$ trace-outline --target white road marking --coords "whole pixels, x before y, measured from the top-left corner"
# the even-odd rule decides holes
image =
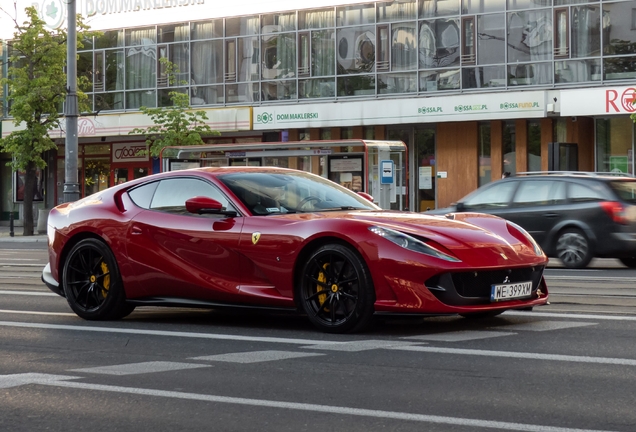
[[[68,371],[75,372],[112,375],[122,376],[127,375],[172,371],[198,368],[211,367],[210,365],[176,362],[153,361],[147,362],[125,364],[99,367],[72,369]]]
[[[31,384],[45,384],[51,382],[56,382],[62,380],[68,380],[80,378],[78,377],[61,375],[56,375],[36,373],[24,373],[22,374],[0,375],[0,388],[8,388]]]
[[[540,312],[534,312],[506,311],[503,316],[515,316],[538,317],[546,317],[568,319],[593,319],[598,320],[621,321],[636,321],[636,316],[613,315],[587,314],[558,313]]]
[[[402,337],[401,339],[443,342],[458,342],[482,339],[505,336],[515,335],[517,333],[509,332],[487,331],[478,331],[465,330],[461,331],[458,331],[433,334],[420,335],[416,336]],[[507,325],[504,329],[508,329]]]
[[[327,345],[323,344],[306,346],[300,348],[326,350],[348,352],[356,352],[370,350],[380,349],[413,345],[417,342],[390,341],[388,340],[363,340],[359,341],[347,342],[334,345]]]
[[[598,325],[597,323],[579,322],[557,321],[535,321],[519,324],[515,324],[492,327],[500,330],[523,331],[548,331],[579,327]]]
[[[26,311],[4,310],[0,310],[0,313],[19,314],[36,315],[57,316],[71,316],[75,317],[78,316],[74,313],[62,313],[48,312]]]
[[[471,355],[491,357],[499,357],[538,360],[559,361],[585,363],[636,366],[636,360],[631,359],[582,356],[561,355],[555,354],[546,354],[523,352],[516,352],[487,350],[447,348],[416,346],[395,346],[387,349],[418,352],[459,355]]]
[[[215,361],[246,364],[270,361],[283,360],[293,358],[320,356],[325,355],[318,353],[303,353],[284,351],[269,350],[267,351],[261,351],[245,352],[216,355],[194,357],[190,358],[191,360],[210,361]]]
[[[34,267],[45,268],[43,267],[47,264],[45,263],[39,263],[35,264],[27,263],[16,264],[15,262],[7,263],[9,262],[0,262],[0,266],[11,266],[30,267]]]
[[[585,276],[584,281],[622,281],[633,282],[635,277],[623,277],[611,276],[607,276],[600,276],[596,277],[592,276]],[[581,276],[578,275],[574,276],[547,275],[545,276],[546,280],[564,280],[581,281]]]
[[[80,326],[34,323],[20,322],[0,321],[0,327],[37,328],[55,330],[63,330],[93,332],[106,333],[131,334],[157,336],[163,336],[193,338],[217,340],[247,341],[254,342],[296,344],[306,345],[311,344],[322,345],[341,344],[344,342],[332,341],[326,341],[306,339],[245,336],[225,334],[202,333],[167,331],[148,330],[102,327]]]
[[[539,425],[453,417],[410,413],[406,412],[388,411],[313,404],[232,397],[150,389],[93,384],[69,381],[63,380],[76,378],[51,375],[42,375],[42,381],[36,381],[32,376],[27,383],[66,388],[89,390],[178,399],[249,406],[302,411],[318,413],[322,415],[331,414],[355,416],[447,425],[462,426],[472,428],[485,428],[509,431],[538,432],[610,432],[595,430],[557,427],[544,425]],[[0,376],[0,387],[2,387],[3,378],[10,376]],[[20,379],[13,378],[14,383]],[[40,375],[38,374],[22,374],[26,375]]]
[[[15,295],[38,296],[46,296],[61,297],[59,295],[49,291],[50,292],[42,291],[29,291],[7,290],[0,290],[0,295]]]
[[[2,257],[3,260],[12,261],[42,261],[38,259],[24,258],[10,258]],[[0,255],[6,255],[1,253],[0,253]],[[45,264],[42,265],[46,265],[46,262]]]

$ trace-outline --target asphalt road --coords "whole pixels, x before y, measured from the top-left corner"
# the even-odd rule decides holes
[[[0,248],[0,431],[463,431],[636,431],[636,348],[634,342],[636,289],[632,287],[636,271],[607,264],[580,271],[563,270],[555,266],[546,271],[552,304],[527,312],[506,313],[490,320],[476,321],[455,317],[379,320],[365,333],[350,335],[327,335],[315,331],[303,317],[190,309],[139,308],[125,320],[113,322],[87,322],[72,314],[64,299],[47,291],[38,278],[46,257],[45,249]]]

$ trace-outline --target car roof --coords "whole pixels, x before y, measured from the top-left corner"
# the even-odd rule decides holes
[[[529,177],[536,178],[550,178],[563,177],[581,179],[589,179],[605,181],[626,180],[636,180],[635,175],[624,173],[600,172],[574,171],[533,171],[531,172],[520,172],[508,177],[509,179],[514,178],[525,178]]]

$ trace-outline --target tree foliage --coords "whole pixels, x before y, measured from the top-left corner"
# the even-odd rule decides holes
[[[149,153],[156,158],[166,146],[186,146],[204,144],[203,137],[220,135],[218,131],[212,130],[205,122],[208,118],[204,110],[192,111],[190,104],[189,95],[176,89],[167,93],[173,105],[159,108],[140,107],[140,111],[149,116],[155,125],[144,128],[136,128],[128,133],[145,135]],[[173,86],[176,82],[175,76],[180,72],[175,64],[165,58],[161,58],[160,63],[165,69],[169,85]]]
[[[60,114],[67,92],[65,71],[67,48],[67,36],[64,30],[49,31],[34,7],[27,7],[26,12],[28,20],[21,24],[16,23],[16,29],[13,40],[8,43],[10,65],[6,78],[2,79],[2,84],[8,87],[9,114],[13,119],[14,124],[21,128],[0,139],[0,149],[12,155],[12,161],[8,163],[14,171],[24,171],[24,235],[33,235],[33,212],[32,206],[36,185],[36,170],[46,168],[45,153],[57,147],[49,135],[50,131],[59,127],[62,118]],[[81,47],[81,39],[87,36],[87,28],[78,16],[78,46]],[[78,91],[78,101],[80,108],[87,109],[85,95]]]

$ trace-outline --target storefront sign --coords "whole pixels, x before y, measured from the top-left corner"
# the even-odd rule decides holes
[[[560,111],[562,116],[591,116],[622,115],[631,114],[636,112],[636,106],[633,104],[636,99],[636,86],[626,86],[624,87],[607,87],[561,91],[560,101],[561,109]]]
[[[372,125],[418,123],[426,123],[446,121],[486,120],[528,118],[540,118],[546,116],[546,91],[518,92],[443,96],[419,98],[375,100],[304,105],[281,105],[253,108],[253,130],[262,130],[274,128],[296,128],[349,126],[355,124]]]
[[[147,151],[147,146],[144,144],[134,144],[127,143],[123,144],[112,144],[112,162],[121,162],[119,163],[133,162],[148,161],[149,157]]]

